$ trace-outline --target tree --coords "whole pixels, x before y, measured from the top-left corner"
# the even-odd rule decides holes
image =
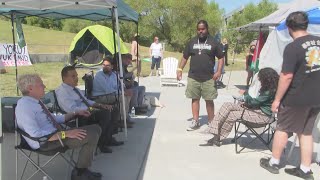
[[[37,17],[31,16],[33,17],[26,17],[24,21],[23,22],[29,25],[34,26],[40,27],[48,29],[58,30],[62,30],[63,25],[61,21],[60,20],[56,20],[49,18],[43,18]]]
[[[234,29],[234,28],[253,22],[266,16],[277,10],[277,4],[274,3],[269,0],[262,0],[259,4],[255,5],[256,4],[251,3],[245,6],[245,7],[242,12],[235,13],[232,17],[228,22],[227,28],[227,32],[222,36],[226,37],[229,41],[234,43],[230,43],[231,47],[234,47],[238,37],[241,37],[241,42],[246,43],[244,44],[240,44],[238,47],[237,52],[243,51],[247,47],[250,42],[258,36],[258,32],[241,32],[241,33],[235,30]]]
[[[76,19],[67,19],[63,21],[63,29],[61,30],[68,32],[77,33],[84,28],[88,26],[90,26],[94,24],[94,22],[88,20]]]
[[[158,36],[162,42],[167,43],[166,49],[182,51],[189,39],[195,35],[196,31],[196,23],[201,19],[208,20],[210,33],[214,35],[221,27],[221,12],[215,2],[208,3],[206,0],[192,0],[194,1],[186,0],[138,0],[134,1],[127,1],[134,10],[141,13],[145,16],[140,16],[139,23],[139,30],[141,39],[143,40],[140,44],[148,46],[152,43],[154,36]]]

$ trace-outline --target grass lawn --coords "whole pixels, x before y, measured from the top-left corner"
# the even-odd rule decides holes
[[[68,50],[71,42],[75,34],[66,32],[45,29],[33,26],[23,25],[24,32],[26,40],[28,47],[29,53],[40,54],[44,53],[57,54],[68,54]],[[38,73],[42,78],[44,82],[47,87],[47,91],[52,90],[56,88],[61,84],[60,72],[66,63],[60,62],[50,63],[40,63],[29,66],[18,67],[18,74],[34,73]],[[8,73],[4,74],[0,74],[0,97],[9,96],[16,96],[15,67],[6,67]],[[11,26],[9,21],[0,20],[0,42],[12,43]],[[235,64],[229,66],[225,68],[226,71],[233,70],[243,70],[245,66],[243,61],[236,61]],[[149,62],[142,61],[142,69],[141,76],[145,76],[149,75],[151,63]],[[164,51],[164,57],[174,57],[180,60],[183,53],[177,52],[172,52]],[[141,58],[149,57],[149,47],[140,46],[139,53]],[[84,74],[84,73],[90,71],[87,69],[78,69],[79,79],[79,84],[83,84],[81,78]],[[184,69],[184,72],[188,72],[189,68],[189,64],[188,63]],[[131,45],[127,42],[126,44],[129,50]],[[231,64],[231,55],[229,55],[230,62]]]
[[[62,68],[64,67],[65,63],[61,62],[53,62],[51,63],[40,63],[29,66],[18,67],[18,74],[35,73],[39,74],[42,78],[46,87],[47,85],[46,92],[57,88],[61,83],[60,73]],[[5,69],[9,72],[5,74],[0,74],[0,97],[11,96],[16,96],[16,89],[15,68],[13,67],[9,67]],[[244,63],[242,62],[236,61],[235,64],[231,64],[225,68],[226,71],[235,70],[244,70]],[[150,68],[151,62],[143,62],[142,67],[142,76],[147,76],[150,72]],[[82,69],[77,69],[79,80],[79,84],[82,85],[84,84],[83,80],[81,79],[84,74],[90,70],[80,68]],[[187,72],[189,68],[187,65],[183,72]]]

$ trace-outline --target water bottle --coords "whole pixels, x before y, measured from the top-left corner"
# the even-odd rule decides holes
[[[136,108],[132,107],[131,112],[131,117],[134,117],[135,115],[135,109]]]
[[[48,180],[48,177],[47,176],[43,176],[43,180]]]

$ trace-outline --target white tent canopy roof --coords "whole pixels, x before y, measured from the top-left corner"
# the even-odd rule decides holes
[[[287,16],[291,13],[296,11],[307,10],[314,7],[320,6],[320,1],[316,0],[294,0],[293,2],[289,3],[288,4],[288,5],[281,8],[269,15],[261,19],[243,26],[236,28],[236,30],[245,31],[254,31],[265,30],[269,30],[268,26],[276,26],[280,24],[283,20],[285,20]]]

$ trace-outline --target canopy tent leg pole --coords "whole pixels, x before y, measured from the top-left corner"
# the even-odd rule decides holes
[[[112,8],[111,10],[112,14],[111,12],[112,28],[113,37],[114,53],[114,58],[115,62],[117,60],[116,57],[117,50],[116,46],[115,29],[115,21],[114,8]],[[117,74],[117,78],[118,76],[117,83],[117,88],[118,86],[119,87],[120,80],[120,76],[118,72]],[[120,67],[118,62],[117,64],[116,62],[116,71],[119,72]],[[124,119],[122,115],[121,114],[120,112],[120,122]],[[121,109],[120,107],[121,105],[119,101],[118,102],[117,104],[119,109]],[[120,92],[119,88],[118,89],[117,91],[119,96]],[[126,127],[126,125],[123,126]],[[119,57],[118,60],[119,62]],[[122,132],[122,127],[121,130]]]
[[[139,34],[138,22],[136,23],[137,29],[136,27],[137,33],[137,40],[136,38],[137,42],[137,55],[136,64],[137,70],[138,84],[139,84],[140,75],[141,71],[141,64],[142,62],[140,58],[139,57],[139,38],[138,34]]]
[[[226,89],[228,90],[231,77],[232,70],[235,60],[235,56],[236,50],[240,40],[238,39],[237,39],[233,52],[233,58],[232,65],[230,71],[228,80]]]
[[[18,76],[17,61],[16,54],[16,46],[15,39],[15,35],[14,30],[15,32],[14,25],[14,16],[15,16],[14,12],[11,12],[11,23],[12,29],[13,45],[13,52],[15,64],[15,73],[16,83],[18,79]],[[17,84],[16,86],[16,90],[17,96],[19,96],[19,92]]]
[[[123,69],[122,64],[121,51],[119,30],[119,26],[118,15],[117,8],[114,8],[114,12],[116,21],[117,39],[118,49],[119,47],[118,52],[119,52],[118,55],[119,56],[120,76],[122,97],[123,103],[122,102],[123,112],[124,124],[125,130],[124,128],[125,136],[125,140],[129,139],[128,138],[127,135],[127,131],[126,114],[124,94],[123,77]]]

